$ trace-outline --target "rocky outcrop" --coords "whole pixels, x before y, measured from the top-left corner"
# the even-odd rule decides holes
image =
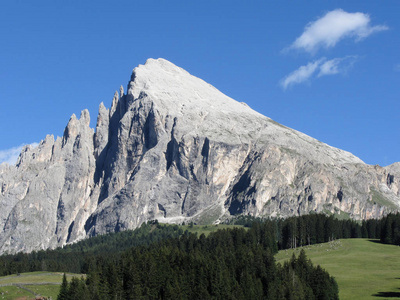
[[[249,214],[257,216],[286,216],[307,214],[312,211],[348,216],[355,219],[377,218],[400,207],[400,163],[385,167],[367,165],[350,153],[329,146],[299,132],[281,125],[226,96],[210,85],[164,59],[150,60],[134,70],[125,95],[123,88],[114,95],[110,109],[100,104],[95,131],[89,127],[90,119],[88,111],[84,110],[79,119],[73,114],[61,139],[48,136],[36,148],[26,147],[22,152],[16,166],[0,165],[0,252],[30,251],[61,246],[93,235],[133,228],[150,219],[157,219],[161,222],[179,222],[190,220],[202,223],[218,222],[237,214]]]

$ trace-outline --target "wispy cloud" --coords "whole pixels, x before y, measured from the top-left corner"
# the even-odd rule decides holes
[[[370,16],[361,12],[351,13],[346,12],[341,9],[337,9],[327,13],[322,17],[313,22],[309,23],[305,28],[301,36],[300,35],[288,49],[301,49],[314,54],[320,47],[329,48],[334,47],[339,41],[347,37],[351,37],[358,41],[367,37],[373,33],[389,29],[387,26],[382,25],[370,26]]]
[[[333,75],[341,73],[342,74],[346,73],[348,69],[350,69],[357,59],[359,57],[355,56],[345,56],[347,57],[340,58],[336,58],[323,62],[320,66],[320,73],[319,71],[318,77],[326,76],[327,75]]]
[[[396,72],[400,72],[400,64],[395,64],[393,68],[394,71]]]
[[[315,72],[323,60],[324,59],[322,59],[312,62],[310,62],[306,65],[300,67],[296,70],[292,72],[283,79],[281,81],[281,86],[285,89],[286,89],[292,85],[301,83],[307,81]]]
[[[5,163],[9,164],[10,165],[15,165],[16,162],[22,149],[25,145],[21,145],[19,146],[4,150],[0,150],[0,164]],[[33,143],[29,145],[31,145],[34,147],[35,147],[39,144],[35,143]]]
[[[347,56],[342,58],[336,58],[329,60],[322,58],[318,60],[309,63],[300,67],[296,70],[292,72],[280,81],[281,87],[285,90],[293,85],[302,83],[308,81],[318,72],[317,78],[324,76],[339,74],[344,74],[355,62],[357,60],[357,56]]]
[[[339,67],[338,69],[341,60],[339,59],[333,59],[323,63],[320,67],[320,71],[318,75],[318,77],[320,77],[326,75],[333,75],[339,73]]]

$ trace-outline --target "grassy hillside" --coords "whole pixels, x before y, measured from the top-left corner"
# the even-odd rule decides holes
[[[327,243],[304,247],[306,251],[307,257],[311,259],[314,265],[318,264],[329,272],[338,281],[340,299],[400,299],[400,247],[392,245],[387,245],[381,244],[374,240],[362,239],[343,239]],[[300,250],[282,250],[275,257],[278,262],[282,262],[290,258],[294,251],[298,254]]]
[[[37,272],[33,272],[29,273],[23,273],[19,275],[13,275],[0,277],[0,299],[10,300],[17,299],[21,300],[24,299],[35,299],[35,295],[39,295],[47,297],[51,297],[55,300],[56,299],[60,289],[60,285],[62,281],[63,273]],[[67,278],[70,279],[74,276],[79,276],[76,274],[67,274]]]

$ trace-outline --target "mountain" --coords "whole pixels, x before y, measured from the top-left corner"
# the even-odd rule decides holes
[[[319,212],[344,215],[356,219],[378,218],[400,208],[400,163],[385,167],[367,165],[350,153],[327,145],[295,130],[285,127],[256,112],[249,107],[226,96],[209,84],[164,59],[150,60],[134,69],[125,94],[122,86],[115,94],[109,109],[100,103],[96,129],[91,129],[89,111],[83,110],[79,118],[72,114],[62,137],[47,136],[36,148],[28,146],[23,149],[15,166],[0,165],[0,253],[52,248],[74,242],[94,235],[134,228],[151,219],[172,223],[192,220],[201,223],[217,222],[238,214],[248,214],[256,216],[288,216]]]

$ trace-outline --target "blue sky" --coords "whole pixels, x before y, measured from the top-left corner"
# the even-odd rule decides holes
[[[351,152],[369,164],[387,165],[400,160],[400,17],[400,1],[142,1],[33,1],[5,0],[0,2],[0,101],[0,161],[8,159],[10,151],[23,144],[40,142],[48,133],[60,137],[72,113],[79,115],[82,110],[88,107],[94,127],[100,102],[109,107],[114,93],[122,85],[126,87],[133,68],[151,58],[165,58],[210,83],[232,98],[245,102],[252,108],[282,124],[300,131],[328,144]]]

